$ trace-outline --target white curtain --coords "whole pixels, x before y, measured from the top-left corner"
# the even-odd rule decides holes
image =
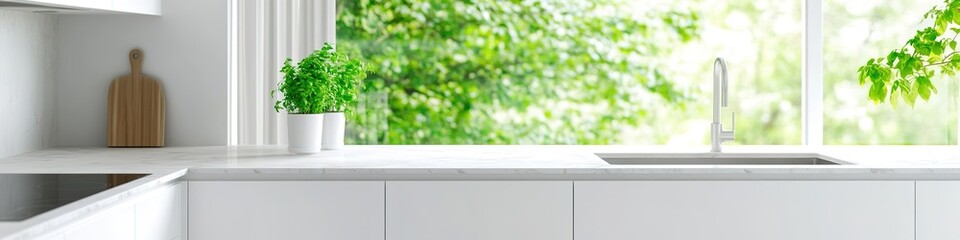
[[[232,71],[231,84],[231,127],[230,143],[234,145],[286,145],[286,124],[285,115],[274,111],[274,99],[269,95],[283,75],[278,72],[285,58],[292,58],[295,63],[314,50],[320,48],[324,42],[335,42],[335,0],[233,0],[231,10],[231,41],[231,67]]]

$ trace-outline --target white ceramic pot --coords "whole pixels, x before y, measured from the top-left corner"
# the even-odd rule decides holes
[[[345,123],[344,112],[329,112],[324,114],[323,131],[322,149],[327,150],[332,150],[341,149],[344,145]]]
[[[291,153],[304,154],[317,153],[321,151],[324,122],[324,114],[287,114],[288,130],[288,149]]]

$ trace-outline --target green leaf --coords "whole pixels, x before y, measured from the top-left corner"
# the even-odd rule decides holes
[[[910,91],[908,87],[901,87],[901,94],[904,101],[908,103],[911,107],[915,107],[915,101],[917,97],[916,91]]]
[[[868,69],[872,68],[872,66],[868,65],[864,66],[861,66],[858,70],[858,77],[859,83],[861,86],[864,85],[869,75]]]
[[[944,17],[939,17],[935,22],[936,32],[939,34],[941,34],[945,32],[949,23],[947,19]]]
[[[934,56],[942,55],[944,53],[945,47],[939,43],[934,43],[931,47],[933,55]]]
[[[917,62],[916,58],[911,57],[907,57],[907,60],[901,64],[900,63],[899,69],[900,73],[900,77],[905,78],[913,74],[915,69],[915,65],[914,62]]]
[[[893,67],[894,65],[895,60],[897,60],[899,56],[900,55],[898,51],[894,50],[895,51],[891,51],[887,56],[887,65]]]
[[[929,77],[925,76],[921,76],[916,79],[916,81],[918,93],[924,100],[928,100],[932,93],[933,94],[937,93],[936,89],[929,78]]]
[[[880,103],[884,102],[887,93],[887,89],[884,84],[883,82],[874,82],[871,86],[871,87],[868,98],[870,99],[876,103]]]
[[[952,17],[952,19],[951,19],[954,24],[960,24],[960,14],[959,14],[956,12],[955,11]]]
[[[915,88],[917,92],[922,99],[926,101],[928,101],[931,93],[929,87],[924,84],[920,82],[920,77],[918,77],[917,81],[914,83],[916,84]]]
[[[891,91],[889,100],[891,104],[895,109],[898,105],[900,97],[900,93],[897,88],[898,88],[898,84],[895,82],[894,86]]]

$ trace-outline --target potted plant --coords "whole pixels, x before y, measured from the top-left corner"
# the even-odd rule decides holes
[[[293,153],[316,153],[323,149],[338,149],[342,147],[345,124],[343,113],[352,104],[356,102],[359,89],[360,81],[365,78],[367,69],[366,65],[358,60],[352,60],[344,54],[336,51],[332,44],[326,43],[321,49],[315,51],[294,66],[291,59],[286,59],[282,68],[283,79],[271,94],[276,98],[275,92],[280,92],[284,98],[276,100],[275,111],[286,110],[288,113],[288,150]]]
[[[336,51],[333,45],[325,43],[323,47],[317,51],[320,55],[325,57],[328,73],[332,77],[324,78],[324,85],[328,91],[328,104],[325,105],[323,128],[322,149],[332,150],[342,148],[344,144],[345,124],[345,119],[344,112],[349,111],[351,107],[357,102],[361,86],[361,81],[367,77],[368,66],[358,59],[352,59],[342,51]]]

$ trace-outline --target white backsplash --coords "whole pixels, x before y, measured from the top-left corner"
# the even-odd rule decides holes
[[[83,14],[59,16],[57,34],[58,82],[57,133],[55,145],[65,147],[81,146],[106,147],[107,107],[107,96],[110,83],[114,78],[129,74],[130,68],[128,54],[133,47],[144,50],[142,73],[158,80],[162,85],[166,100],[165,147],[184,146],[211,146],[227,144],[228,104],[228,5],[230,1],[218,0],[161,0],[163,16],[147,16],[124,14]]]
[[[0,10],[0,157],[4,157],[41,149],[52,145],[55,130],[56,98],[57,83],[56,78],[57,36],[57,16],[7,10]]]

